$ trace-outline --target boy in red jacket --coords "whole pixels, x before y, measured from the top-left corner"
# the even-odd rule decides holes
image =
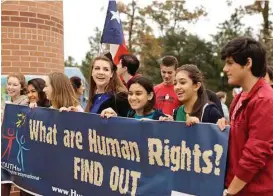
[[[230,118],[231,126],[229,144],[227,169],[224,196],[236,195],[237,196],[273,196],[273,89],[265,82],[264,77],[266,73],[266,52],[263,46],[258,42],[250,38],[243,37],[239,37],[228,42],[221,52],[221,56],[225,63],[223,70],[227,75],[229,84],[242,87],[242,92],[235,97],[230,107]],[[222,130],[224,127],[224,119],[217,122]]]

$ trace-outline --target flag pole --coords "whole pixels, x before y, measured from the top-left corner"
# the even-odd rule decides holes
[[[128,51],[125,44],[122,26],[122,23],[120,19],[119,12],[118,12],[116,0],[109,0],[108,2],[108,6],[103,30],[101,39],[101,43],[104,44],[102,48],[104,53],[108,52],[110,53],[115,64],[117,64],[119,60],[119,56],[122,54],[128,53]]]
[[[98,53],[99,56],[101,56],[103,52],[103,48],[102,43],[99,42]]]
[[[99,50],[98,53],[99,56],[103,55],[104,51],[103,48],[102,37],[104,29],[105,23],[104,24],[102,28],[102,31],[100,33],[100,39],[98,45],[99,45],[98,50]],[[109,0],[107,6],[106,13],[105,11],[105,16],[107,16],[107,14],[109,3],[110,0]],[[100,11],[103,12],[104,10],[104,6],[100,8]]]

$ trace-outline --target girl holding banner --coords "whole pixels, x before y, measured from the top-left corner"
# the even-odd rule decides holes
[[[7,82],[6,91],[8,95],[11,99],[11,102],[6,102],[9,103],[20,105],[28,105],[29,101],[28,97],[26,96],[27,92],[25,76],[21,73],[12,73],[14,74],[10,74],[7,78]],[[11,185],[12,184],[1,184],[1,194],[5,196],[9,196],[10,195]],[[20,195],[26,195],[28,194],[20,190]],[[3,115],[4,111],[4,107],[2,113]]]
[[[46,97],[45,91],[44,93],[43,90],[45,86],[45,82],[43,79],[39,78],[36,78],[28,81],[28,88],[27,86],[28,93],[27,91],[28,98],[30,102],[29,106],[32,107],[38,106],[41,107],[50,107],[50,105],[49,101]]]
[[[164,117],[169,118],[159,110],[154,109],[155,103],[155,94],[153,89],[153,85],[151,81],[144,77],[137,77],[132,80],[128,87],[129,88],[128,99],[131,109],[128,113],[126,117],[138,119],[159,120],[160,117]],[[108,118],[113,116],[117,116],[117,114],[112,108],[108,108],[104,110],[103,110],[101,114],[102,117],[106,117]]]
[[[177,69],[175,79],[174,85],[174,89],[177,95],[178,99],[182,105],[174,111],[174,121],[186,121],[187,126],[190,126],[196,123],[202,122],[211,123],[217,123],[217,121],[223,117],[220,113],[215,104],[209,103],[208,97],[203,83],[203,77],[201,72],[196,65],[187,64],[183,65]],[[159,120],[166,120],[164,117]]]
[[[46,95],[48,100],[50,100],[51,104],[51,108],[56,109],[60,109],[60,111],[76,111],[83,112],[83,110],[79,103],[79,102],[76,97],[74,90],[71,84],[69,79],[63,73],[53,72],[48,75],[45,79],[45,86],[43,90],[44,91]]]
[[[129,109],[129,105],[127,97],[127,89],[121,81],[116,72],[116,67],[110,59],[104,56],[100,56],[95,58],[90,68],[89,85],[90,83],[89,95],[89,99],[86,106],[85,111],[86,112],[94,113],[99,114],[105,109],[109,107],[113,109],[118,116],[126,117]]]
[[[15,73],[10,75],[7,77],[7,85],[6,90],[9,97],[10,95],[11,101],[11,103],[21,105],[28,105],[29,100],[28,99],[26,95],[27,91],[26,86],[26,82],[25,77],[23,74],[19,73]]]

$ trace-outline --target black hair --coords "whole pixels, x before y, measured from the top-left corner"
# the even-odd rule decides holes
[[[192,80],[193,84],[197,84],[199,81],[201,84],[201,85],[197,92],[198,97],[196,102],[194,103],[192,111],[190,115],[193,116],[198,117],[200,120],[202,114],[203,108],[206,103],[208,103],[208,96],[206,92],[203,80],[203,75],[196,65],[190,64],[186,64],[184,65],[183,65],[176,70],[176,74],[182,71],[186,71],[187,72],[190,79]]]
[[[50,107],[50,103],[48,99],[46,97],[45,91],[44,93],[43,90],[45,86],[45,81],[43,79],[39,78],[35,78],[33,79],[32,79],[28,81],[28,85],[32,85],[38,93],[38,97],[39,99],[37,103],[38,106],[43,107]]]
[[[127,67],[127,70],[130,75],[135,76],[136,73],[139,68],[140,63],[136,56],[129,54],[124,54],[119,57],[119,60],[121,60],[121,63],[122,67]]]
[[[248,58],[252,58],[252,64],[251,71],[254,77],[264,77],[266,73],[266,66],[267,68],[266,59],[266,52],[265,48],[262,44],[255,40],[251,38],[245,37],[237,37],[228,42],[224,47],[221,52],[221,58],[222,60],[226,60],[226,58],[232,57],[234,61],[242,66],[245,66],[248,62]]]
[[[81,78],[77,77],[78,76],[74,76],[70,78],[70,81],[72,85],[75,92],[75,94],[80,87],[81,87],[82,83]]]
[[[153,109],[155,104],[155,93],[153,88],[153,84],[152,81],[144,77],[140,76],[139,77],[133,78],[131,83],[129,84],[128,89],[130,89],[130,86],[133,84],[138,84],[142,86],[147,92],[148,95],[152,93],[153,93],[153,96],[151,100],[148,100],[148,101],[144,107],[144,112],[143,110],[144,115],[145,115]]]
[[[117,71],[117,67],[115,63],[114,62],[113,57],[112,59],[112,54],[109,52],[108,52],[105,54],[103,55],[108,58],[112,63],[113,67],[112,65],[112,69],[113,71]]]
[[[218,97],[216,93],[208,89],[206,89],[206,94],[207,92],[208,99],[210,103],[214,103],[216,106],[221,115],[224,116],[224,113],[222,107],[221,101]]]

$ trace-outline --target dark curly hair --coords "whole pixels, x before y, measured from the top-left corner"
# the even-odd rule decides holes
[[[32,85],[38,93],[39,101],[38,99],[37,105],[41,107],[50,107],[50,103],[48,99],[46,97],[45,91],[44,93],[43,90],[45,86],[45,81],[43,79],[39,78],[34,78],[36,79],[32,79],[28,81],[28,85]]]

